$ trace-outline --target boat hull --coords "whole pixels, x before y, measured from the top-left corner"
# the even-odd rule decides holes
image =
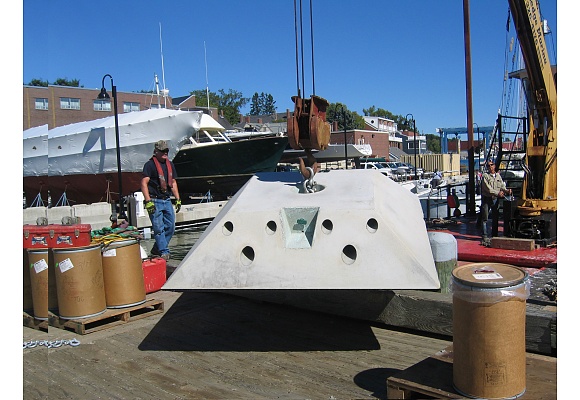
[[[259,172],[269,172],[274,171],[288,142],[288,137],[268,137],[224,143],[214,145],[193,147],[178,151],[173,160],[179,178],[195,178],[202,177],[253,174]]]
[[[234,194],[257,172],[273,172],[287,144],[287,137],[271,137],[196,147],[183,152],[179,151],[174,159],[177,171],[180,194],[186,203],[190,196],[211,192],[214,200],[223,200]],[[110,171],[105,173],[40,176],[24,176],[23,190],[29,206],[39,193],[46,206],[50,190],[51,204],[55,205],[66,191],[66,199],[72,204],[87,204],[104,201],[118,202],[118,173]],[[123,195],[126,196],[140,190],[141,170],[129,172],[122,172]]]

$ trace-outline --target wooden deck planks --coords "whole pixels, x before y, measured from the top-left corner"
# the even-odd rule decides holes
[[[386,398],[386,377],[412,365],[449,344],[448,340],[383,329],[370,323],[214,293],[192,293],[184,294],[165,292],[160,294],[166,302],[165,313],[78,337],[81,346],[52,349],[28,349],[24,351],[25,369],[24,394],[27,399],[43,398],[43,388],[48,387],[50,398],[171,399],[216,399],[327,398],[346,399],[366,397]],[[51,329],[49,335],[62,339],[75,337],[73,332]],[[24,327],[24,340],[32,340],[38,331]],[[167,301],[174,296],[175,302]]]

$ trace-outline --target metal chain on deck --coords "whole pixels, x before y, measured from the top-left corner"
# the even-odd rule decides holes
[[[56,348],[60,347],[64,345],[69,345],[73,347],[76,347],[80,345],[80,341],[75,338],[71,340],[61,340],[47,341],[43,340],[39,341],[38,340],[26,342],[23,342],[23,349],[27,349],[34,348],[38,346],[45,346],[48,348]]]

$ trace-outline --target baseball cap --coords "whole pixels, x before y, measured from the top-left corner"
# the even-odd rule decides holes
[[[163,150],[167,150],[168,148],[167,142],[164,140],[160,140],[155,143],[155,149],[158,150],[162,151]]]

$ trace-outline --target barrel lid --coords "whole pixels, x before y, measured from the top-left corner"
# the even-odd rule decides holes
[[[105,250],[118,248],[131,245],[138,243],[136,239],[128,238],[126,239],[114,240],[107,245],[105,246]]]
[[[99,243],[92,243],[86,246],[73,247],[53,248],[52,249],[52,250],[55,254],[58,253],[83,252],[86,251],[90,251],[98,248],[100,249],[102,245]]]
[[[499,263],[471,263],[455,268],[452,272],[454,279],[465,285],[479,287],[496,288],[514,286],[522,283],[528,276],[527,272],[519,268],[512,265]]]
[[[48,248],[25,248],[25,251],[29,253],[44,253],[48,254]]]

